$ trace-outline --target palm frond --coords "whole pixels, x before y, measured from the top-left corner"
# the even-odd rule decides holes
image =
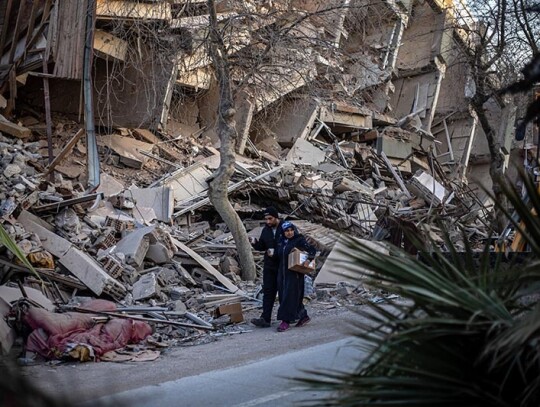
[[[9,251],[15,255],[20,262],[38,278],[38,280],[42,281],[41,277],[34,268],[33,266],[27,258],[24,252],[18,247],[16,243],[7,232],[4,228],[2,224],[0,224],[0,244],[4,245]]]
[[[443,237],[445,252],[430,240],[421,242],[418,237],[410,237],[418,249],[431,248],[430,253],[421,253],[420,259],[388,245],[388,254],[382,253],[356,239],[348,239],[341,254],[346,259],[339,265],[344,275],[354,275],[368,288],[396,294],[401,298],[399,302],[371,304],[355,309],[358,319],[352,324],[362,358],[353,372],[312,372],[310,379],[299,379],[311,388],[328,391],[329,396],[320,403],[331,406],[503,406],[537,407],[540,403],[540,307],[536,305],[535,289],[540,286],[540,261],[520,255],[509,257],[503,252],[492,252],[487,243],[481,252],[476,252],[463,234],[464,249],[457,249],[446,232]],[[540,209],[540,202],[534,182],[522,173],[524,188],[530,196],[529,202],[523,202],[517,190],[506,183],[502,189],[518,215],[514,219],[506,208],[501,208],[513,226],[518,229],[536,257],[540,257],[540,222],[536,214]]]

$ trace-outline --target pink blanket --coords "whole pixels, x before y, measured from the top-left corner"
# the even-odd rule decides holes
[[[109,351],[122,348],[128,344],[140,342],[152,333],[152,329],[147,322],[124,319],[112,319],[105,323],[94,324],[91,315],[73,312],[60,314],[52,313],[42,309],[31,307],[24,320],[34,330],[27,339],[27,350],[35,352],[47,358],[59,358],[66,355],[71,349],[79,345],[85,346],[91,349],[96,358]],[[103,310],[103,300],[99,300],[100,304],[95,307],[91,304],[85,304],[85,308]]]

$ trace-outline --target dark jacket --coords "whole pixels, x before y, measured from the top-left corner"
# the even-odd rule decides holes
[[[279,263],[277,252],[277,247],[283,236],[283,232],[281,226],[282,222],[280,219],[280,223],[277,225],[275,236],[272,228],[267,225],[264,226],[259,239],[256,243],[252,244],[253,248],[258,251],[264,251],[264,268],[272,268],[277,270]],[[267,249],[273,248],[275,251],[272,257],[268,256]]]

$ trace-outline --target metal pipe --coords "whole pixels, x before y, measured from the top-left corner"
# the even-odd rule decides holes
[[[87,8],[85,32],[86,34],[84,50],[83,71],[83,86],[84,102],[85,124],[87,147],[87,171],[88,179],[87,184],[90,191],[94,190],[100,185],[100,177],[99,158],[95,131],[93,97],[92,69],[94,30],[94,17],[96,5],[95,0],[87,0]]]

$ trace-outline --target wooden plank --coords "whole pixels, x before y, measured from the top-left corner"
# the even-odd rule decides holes
[[[37,1],[33,1],[31,12],[29,19],[26,37],[26,43],[28,44],[29,41],[32,36],[35,25],[35,21],[37,16],[37,10],[40,4],[41,3]]]
[[[55,62],[54,70],[53,74],[59,77],[73,79],[82,79],[83,75],[83,57],[85,41],[85,28],[87,5],[87,1],[73,0],[65,0],[57,4],[58,17],[57,20],[57,31],[58,35],[54,44],[53,51]]]
[[[199,263],[205,270],[213,276],[226,288],[234,294],[242,295],[246,295],[246,293],[232,283],[229,279],[224,276],[207,261],[194,251],[181,242],[173,238],[173,243],[180,249],[189,255],[193,259]]]
[[[54,169],[71,151],[84,133],[84,129],[80,129],[68,142],[59,154],[50,164],[46,169],[44,175],[50,174]]]
[[[14,60],[15,52],[17,45],[22,23],[26,2],[27,1],[21,1],[19,7],[16,23],[12,39],[10,53],[9,52],[8,64],[12,64]]]
[[[9,74],[9,80],[8,78],[9,83],[10,97],[9,97],[7,105],[5,109],[5,113],[8,117],[11,113],[15,107],[15,100],[17,96],[17,90],[16,71],[14,66],[13,65],[10,69]]]
[[[4,55],[3,49],[4,49],[7,32],[7,29],[9,25],[10,17],[13,1],[14,0],[8,0],[5,11],[6,10],[4,18],[4,22],[2,27],[2,31],[0,34],[0,55]]]
[[[0,132],[6,133],[10,135],[18,138],[23,139],[27,138],[31,136],[31,130],[27,128],[8,121],[0,115]]]

